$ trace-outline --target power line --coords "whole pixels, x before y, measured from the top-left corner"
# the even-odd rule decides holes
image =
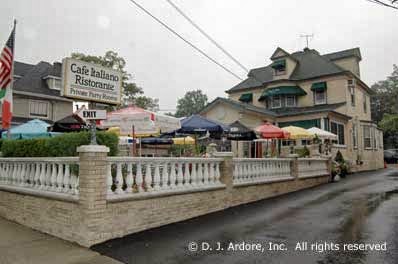
[[[218,43],[210,36],[200,27],[187,15],[177,6],[170,0],[165,0],[181,15],[193,26],[218,48],[227,56],[243,69],[247,72],[248,72],[248,69],[244,66],[234,57],[227,51]]]
[[[395,9],[397,9],[398,11],[398,7],[396,6],[391,5],[379,0],[366,0],[369,2],[377,4],[388,7]],[[393,5],[396,1],[397,0],[392,0],[391,2]]]
[[[152,14],[142,6],[135,1],[134,0],[130,0],[130,2],[131,2],[160,24],[172,33],[182,40],[187,44],[193,48],[198,52],[217,65],[232,75],[240,80],[244,80],[236,74],[214,59],[208,55],[194,44],[187,40],[178,33]]]

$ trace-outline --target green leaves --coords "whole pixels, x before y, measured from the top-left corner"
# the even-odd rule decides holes
[[[80,132],[78,133],[68,133],[56,137],[50,138],[27,139],[19,140],[8,140],[6,139],[2,140],[1,150],[4,157],[56,157],[77,156],[76,150],[78,146],[90,144],[90,132]],[[108,146],[110,149],[109,155],[114,156],[118,153],[118,137],[116,134],[103,132],[97,132],[97,140],[98,144]]]
[[[183,98],[180,98],[177,103],[177,110],[175,114],[176,117],[179,117],[190,116],[197,113],[205,107],[207,103],[208,99],[207,95],[202,92],[202,90],[194,90],[186,93]]]

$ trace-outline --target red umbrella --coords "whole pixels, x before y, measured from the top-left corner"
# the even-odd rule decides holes
[[[276,126],[272,125],[272,124],[268,122],[256,128],[254,130],[260,134],[262,138],[269,139],[278,139],[287,138],[289,135],[289,133]]]

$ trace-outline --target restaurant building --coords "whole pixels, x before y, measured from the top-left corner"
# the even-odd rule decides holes
[[[268,121],[280,127],[291,126],[297,126],[305,128],[317,127],[331,132],[339,136],[332,146],[334,155],[338,149],[350,163],[353,171],[377,169],[383,167],[383,134],[371,120],[370,105],[370,95],[374,92],[361,80],[360,69],[361,54],[359,48],[355,48],[321,55],[317,50],[307,48],[302,51],[290,53],[278,47],[270,58],[271,62],[266,66],[250,70],[246,79],[226,91],[228,98],[217,98],[206,106],[201,112],[203,116],[226,124],[230,124],[238,121],[247,127],[252,129]]]
[[[73,110],[73,100],[61,96],[60,92],[62,84],[62,64],[58,62],[52,64],[42,61],[36,64],[31,64],[15,61],[14,64],[13,101],[13,113],[12,126],[21,124],[33,119],[40,119],[51,124],[55,121],[63,118],[71,114]]]

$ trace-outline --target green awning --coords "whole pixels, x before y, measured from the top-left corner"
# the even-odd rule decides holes
[[[309,120],[299,120],[287,122],[278,122],[278,126],[282,128],[283,127],[291,126],[295,126],[307,129],[312,127],[316,127],[320,128],[320,119],[313,119]]]
[[[300,96],[308,94],[303,90],[303,89],[298,86],[280,86],[272,88],[271,88],[264,90],[259,100],[262,100],[266,98],[267,97],[281,95],[293,95]]]
[[[286,60],[284,59],[282,60],[278,60],[274,62],[271,66],[272,68],[277,69],[285,68],[286,66]]]
[[[239,101],[244,102],[252,102],[253,98],[253,94],[251,93],[244,93],[246,94],[242,94],[239,99]]]
[[[325,82],[316,82],[318,83],[313,83],[311,87],[311,90],[314,91],[325,91],[327,88],[327,83]]]

